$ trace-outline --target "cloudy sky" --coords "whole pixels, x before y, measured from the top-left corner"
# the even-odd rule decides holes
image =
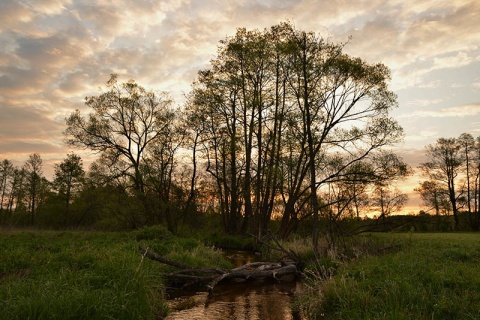
[[[52,164],[60,162],[70,150],[63,142],[64,119],[76,108],[88,113],[83,102],[86,95],[96,95],[111,73],[118,73],[121,81],[133,79],[148,89],[169,92],[179,105],[199,69],[205,68],[214,56],[219,40],[234,34],[237,27],[264,29],[283,21],[292,21],[298,29],[316,32],[339,43],[353,37],[344,51],[373,63],[382,62],[392,70],[391,88],[398,94],[399,108],[392,113],[405,129],[406,141],[397,146],[398,152],[414,167],[424,160],[424,147],[440,137],[455,137],[464,132],[480,136],[480,0],[368,0],[364,1],[342,0],[140,0],[32,0],[28,1],[0,0],[0,159],[9,159],[19,166],[33,153],[39,153],[44,161],[44,170],[47,177],[53,173]],[[404,187],[409,194],[418,181],[411,179]]]

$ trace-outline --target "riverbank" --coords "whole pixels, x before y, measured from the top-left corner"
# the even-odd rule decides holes
[[[76,231],[0,231],[0,319],[157,319],[165,317],[169,310],[165,297],[166,288],[161,275],[171,271],[168,266],[143,258],[138,249],[139,243],[153,251],[171,259],[199,267],[231,268],[233,264],[225,260],[222,252],[195,239],[174,237],[159,226],[128,233],[86,232]],[[480,319],[480,235],[467,233],[436,233],[424,234],[379,234],[365,235],[355,239],[359,258],[328,258],[308,264],[300,295],[294,290],[280,288],[283,293],[296,299],[296,307],[308,319]],[[312,257],[306,239],[297,239],[287,245],[307,260]],[[260,286],[252,290],[258,301],[264,301],[272,294]],[[232,295],[232,305],[241,306]],[[213,300],[208,300],[213,311],[215,296]]]
[[[376,234],[369,236],[380,241],[387,239],[398,245],[391,251],[380,252],[349,261],[340,261],[336,270],[326,277],[325,268],[311,266],[307,273],[310,277],[305,286],[305,295],[300,298],[300,307],[308,319],[480,319],[480,313],[480,246],[480,233],[430,233],[408,234]]]

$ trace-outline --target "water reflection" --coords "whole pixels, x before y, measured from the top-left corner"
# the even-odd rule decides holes
[[[170,300],[171,313],[166,319],[173,320],[209,319],[214,320],[226,319],[253,320],[267,319],[276,320],[290,319],[297,320],[302,319],[298,313],[293,311],[291,307],[295,292],[299,289],[299,285],[295,282],[290,283],[258,282],[246,282],[248,283],[226,284],[221,284],[215,287],[214,295],[210,297],[204,292],[197,293],[191,296],[184,296]]]
[[[249,263],[261,261],[261,257],[255,253],[251,252],[243,251],[228,249],[224,249],[223,251],[225,259],[229,261],[236,267],[238,267]]]
[[[220,283],[215,287],[213,296],[209,297],[206,292],[191,292],[169,300],[169,304],[171,311],[166,320],[198,320],[202,319],[215,320],[224,320],[228,319],[243,320],[299,320],[303,319],[298,312],[292,310],[292,305],[295,293],[298,293],[301,288],[300,282],[279,283],[275,281],[250,281],[239,283]],[[259,261],[260,257],[254,254],[243,251],[229,250],[224,251],[226,259],[236,266],[240,266],[249,263]]]

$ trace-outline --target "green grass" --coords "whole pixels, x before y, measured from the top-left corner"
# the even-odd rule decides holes
[[[0,319],[158,319],[163,317],[169,312],[163,296],[164,288],[162,274],[168,272],[170,268],[157,262],[143,258],[138,249],[139,242],[144,246],[171,259],[197,266],[229,267],[229,263],[222,259],[220,251],[205,246],[197,240],[177,238],[161,227],[152,227],[129,233],[41,231],[10,231],[0,230]]]
[[[137,251],[136,243],[132,235],[120,233],[65,232],[29,231],[25,232],[0,232],[0,311],[0,319],[153,319],[164,315],[167,309],[162,298],[162,286],[159,268],[152,261],[142,261],[141,256]]]
[[[151,227],[136,232],[126,233],[29,231],[0,231],[0,319],[159,319],[168,313],[163,297],[162,273],[171,269],[156,262],[144,259],[138,251],[138,243],[168,258],[196,266],[231,268],[222,258],[220,251],[203,245],[200,241],[175,237],[160,227]],[[355,239],[357,246],[352,252],[358,256],[368,252],[366,256],[348,261],[326,258],[310,266],[303,296],[299,298],[300,307],[309,319],[480,319],[480,235],[463,233],[439,234],[376,234]],[[300,238],[290,244],[292,250],[309,247]],[[376,255],[371,253],[397,242],[399,246]],[[303,255],[310,256],[306,250]]]
[[[392,237],[395,242],[401,244],[400,249],[378,255],[371,255],[347,262],[343,262],[333,277],[326,279],[319,269],[311,268],[304,296],[300,300],[301,307],[309,319],[480,319],[480,234],[456,233],[448,234],[437,233],[433,234],[384,234],[372,236],[384,241]]]
[[[222,251],[212,246],[205,246],[202,241],[192,238],[175,237],[161,226],[153,226],[144,228],[136,232],[136,239],[141,243],[142,247],[161,255],[171,260],[178,261],[193,267],[224,268],[226,269],[234,267],[224,259]],[[172,270],[171,266],[165,269]]]

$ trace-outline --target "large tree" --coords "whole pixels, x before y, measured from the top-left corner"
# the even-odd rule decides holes
[[[184,143],[186,136],[184,128],[179,124],[181,117],[171,119],[161,133],[148,149],[145,159],[145,163],[142,167],[142,172],[145,177],[146,185],[149,191],[149,204],[151,207],[149,210],[155,213],[154,219],[154,223],[166,222],[169,230],[173,232],[176,227],[176,222],[172,211],[175,209],[184,209],[179,200],[173,197],[177,186],[174,177],[174,173],[177,166],[177,160],[176,155]]]
[[[69,145],[85,148],[98,152],[108,153],[112,162],[119,161],[124,161],[128,166],[124,173],[132,179],[134,189],[142,193],[144,192],[144,178],[141,172],[141,167],[147,147],[154,142],[168,124],[173,114],[171,107],[171,101],[165,93],[158,94],[146,90],[132,80],[124,83],[118,83],[117,76],[113,74],[107,84],[107,91],[97,96],[90,96],[85,99],[85,105],[94,111],[86,117],[82,116],[78,109],[66,119],[67,128],[65,132]]]
[[[343,46],[330,43],[314,34],[296,30],[291,24],[285,23],[264,31],[239,29],[236,35],[221,42],[218,57],[212,61],[212,68],[199,72],[199,77],[194,86],[194,101],[202,111],[208,127],[204,132],[205,150],[209,170],[216,181],[221,211],[228,231],[234,232],[247,224],[258,237],[264,232],[273,212],[275,199],[282,199],[282,228],[286,236],[298,220],[298,213],[307,210],[314,221],[313,233],[314,245],[318,242],[319,189],[335,181],[353,165],[372,156],[374,151],[401,140],[403,130],[389,115],[389,110],[396,105],[396,96],[388,89],[389,69],[381,64],[370,64],[342,53]]]
[[[388,68],[381,64],[370,65],[358,58],[354,58],[342,53],[343,46],[332,44],[314,34],[287,28],[288,42],[286,49],[286,58],[289,77],[287,79],[287,90],[301,119],[299,128],[301,132],[297,144],[303,146],[301,151],[304,155],[305,163],[301,177],[308,177],[309,181],[308,185],[313,219],[313,246],[318,247],[318,221],[319,213],[318,190],[324,186],[336,181],[353,165],[372,155],[375,150],[398,141],[402,136],[401,127],[388,115],[388,111],[396,105],[395,95],[386,87],[389,77]],[[305,192],[301,187],[296,189]]]
[[[66,132],[68,144],[85,148],[101,153],[103,162],[109,166],[115,178],[127,183],[127,194],[136,194],[144,207],[145,223],[154,223],[154,215],[147,196],[145,170],[146,160],[149,149],[161,139],[166,140],[165,136],[171,133],[171,123],[175,113],[171,105],[171,101],[166,93],[158,94],[152,91],[148,91],[132,80],[122,83],[118,83],[117,76],[113,74],[107,84],[107,91],[97,96],[86,97],[85,104],[93,110],[87,117],[82,116],[79,110],[74,111],[66,120],[67,126]]]

